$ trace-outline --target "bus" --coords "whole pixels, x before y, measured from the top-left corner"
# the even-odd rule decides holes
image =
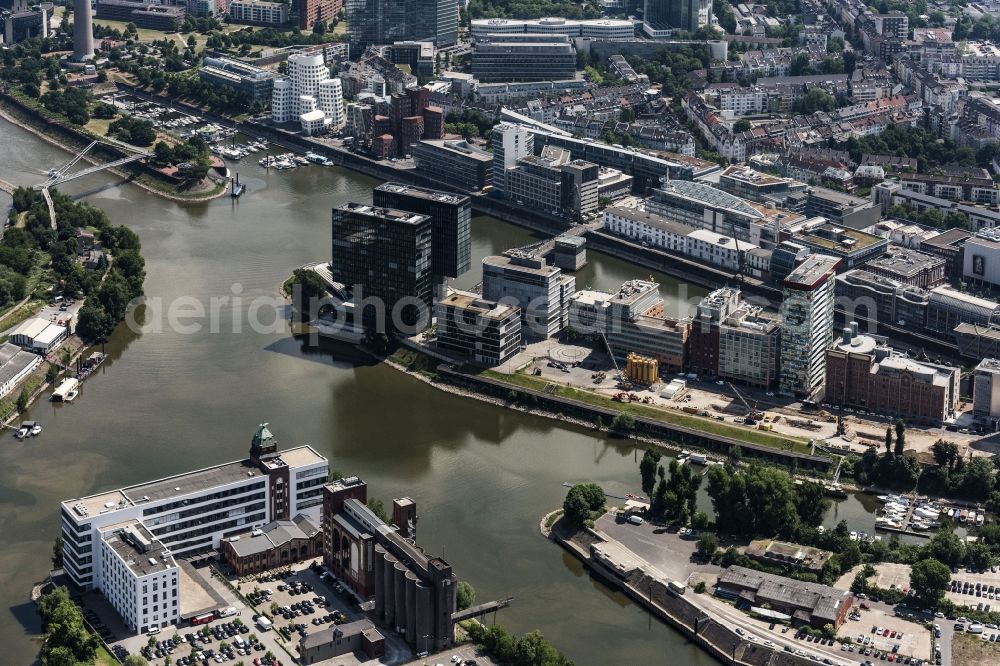
[[[190,621],[190,625],[195,626],[210,623],[215,617],[213,613],[208,613],[200,615],[193,617]]]

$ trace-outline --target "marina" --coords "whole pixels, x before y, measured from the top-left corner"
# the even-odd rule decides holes
[[[918,537],[929,538],[935,530],[941,528],[945,519],[956,525],[982,525],[986,521],[983,509],[952,506],[939,500],[933,501],[913,495],[908,496],[889,494],[876,497],[882,507],[878,513],[875,526],[877,530],[900,533]]]

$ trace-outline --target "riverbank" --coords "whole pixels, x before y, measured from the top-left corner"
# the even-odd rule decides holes
[[[712,433],[710,429],[695,421],[685,425],[659,420],[670,413],[655,414],[625,411],[626,405],[618,403],[608,406],[560,395],[557,391],[540,390],[506,380],[507,376],[493,373],[488,376],[463,371],[440,359],[430,356],[411,341],[404,341],[403,346],[392,355],[380,359],[391,367],[409,374],[442,391],[571,424],[610,436],[617,436],[609,427],[617,414],[626,413],[634,417],[635,427],[631,432],[617,435],[623,439],[655,446],[674,453],[687,449],[703,450],[714,459],[723,460],[735,445],[744,456],[795,469],[798,474],[810,474],[822,478],[831,471],[832,462],[829,458],[795,450],[746,441]],[[706,424],[715,425],[706,419]]]
[[[814,662],[802,657],[748,641],[710,616],[696,604],[685,597],[694,591],[677,593],[670,589],[668,583],[650,575],[643,566],[622,566],[613,570],[594,557],[593,545],[605,544],[625,548],[621,544],[590,528],[568,528],[560,518],[553,524],[549,538],[580,561],[590,572],[592,576],[611,588],[621,591],[653,616],[669,625],[703,650],[722,663],[750,666],[778,662],[792,666],[805,666]],[[642,560],[632,559],[628,565]]]
[[[0,117],[28,132],[45,142],[73,154],[78,154],[88,143],[85,137],[99,140],[103,137],[93,137],[75,128],[70,127],[56,120],[35,115],[31,109],[8,95],[0,95]],[[155,184],[144,179],[154,177],[148,174],[131,173],[116,166],[105,170],[147,192],[159,197],[180,203],[194,203],[207,201],[223,196],[226,192],[225,182],[210,179],[213,183],[210,191],[188,194],[167,191],[162,188],[173,184],[164,182]],[[81,160],[97,167],[104,163],[87,154]],[[64,135],[61,139],[53,136],[52,129],[56,125]],[[74,142],[67,140],[66,135],[78,137]]]

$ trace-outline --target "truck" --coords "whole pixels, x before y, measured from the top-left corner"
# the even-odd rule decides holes
[[[668,588],[671,593],[675,595],[683,595],[686,591],[687,587],[686,584],[678,581],[670,581],[668,584]]]
[[[273,628],[272,622],[266,617],[262,616],[258,616],[255,621],[256,624],[259,629],[264,632],[269,631]]]

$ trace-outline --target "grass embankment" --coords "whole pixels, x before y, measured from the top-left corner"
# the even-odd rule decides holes
[[[437,360],[431,357],[406,348],[401,347],[388,357],[388,360],[404,368],[408,371],[418,373],[433,380],[436,375],[436,370],[439,363]]]
[[[771,448],[802,453],[809,453],[809,447],[806,441],[802,439],[749,428],[738,428],[712,418],[701,417],[674,410],[636,403],[625,403],[614,401],[609,397],[590,391],[570,387],[520,373],[509,375],[490,370],[480,372],[482,376],[516,386],[541,392],[548,386],[554,387],[545,392],[550,394],[613,410],[636,417],[641,417],[673,425],[690,428],[702,432]]]
[[[119,666],[119,662],[102,644],[98,649],[94,661],[94,666]]]
[[[26,391],[29,396],[33,395],[45,382],[44,374],[48,367],[48,363],[43,361],[38,370],[26,379],[21,386],[12,391],[0,401],[0,421],[4,421],[11,416],[17,411],[17,402],[22,391]]]

